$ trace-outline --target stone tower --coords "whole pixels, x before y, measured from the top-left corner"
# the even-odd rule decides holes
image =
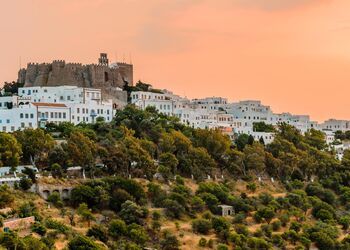
[[[100,53],[100,57],[98,61],[99,66],[100,65],[107,66],[109,65],[109,62],[108,57],[106,53]]]
[[[70,85],[82,87],[100,88],[104,91],[108,91],[108,88],[122,88],[126,82],[131,86],[133,83],[133,65],[124,63],[114,63],[109,66],[109,60],[106,53],[101,53],[97,64],[92,64],[84,65],[80,63],[67,63],[63,60],[56,60],[51,63],[28,63],[27,68],[20,69],[18,73],[18,82],[24,84],[25,87],[36,86],[53,86]]]

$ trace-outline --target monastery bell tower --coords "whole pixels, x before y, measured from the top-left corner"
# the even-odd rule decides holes
[[[98,61],[99,66],[100,65],[107,66],[109,65],[109,61],[108,58],[107,53],[100,53],[100,57]]]

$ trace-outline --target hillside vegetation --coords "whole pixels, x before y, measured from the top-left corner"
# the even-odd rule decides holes
[[[240,135],[234,143],[217,130],[194,129],[180,124],[176,118],[161,115],[152,108],[142,111],[128,105],[124,110],[117,113],[113,122],[107,123],[99,119],[95,124],[81,124],[77,126],[67,123],[59,125],[49,124],[45,130],[29,129],[11,134],[0,133],[0,165],[15,166],[34,162],[43,175],[50,175],[64,183],[67,175],[66,171],[69,166],[81,166],[89,178],[76,186],[69,201],[62,201],[56,192],[48,198],[49,208],[41,199],[26,191],[37,180],[29,170],[14,191],[3,187],[0,193],[0,207],[12,206],[17,217],[35,216],[37,221],[32,230],[33,236],[19,237],[16,232],[0,233],[0,245],[10,249],[141,249],[145,247],[160,249],[188,249],[192,248],[235,249],[308,249],[314,247],[321,249],[350,249],[350,238],[346,235],[350,222],[350,170],[350,153],[346,151],[341,163],[328,148],[322,133],[313,129],[303,136],[295,128],[285,124],[280,124],[273,143],[266,145],[262,142],[256,142],[247,135]],[[232,216],[222,217],[219,205],[231,205],[236,213]]]

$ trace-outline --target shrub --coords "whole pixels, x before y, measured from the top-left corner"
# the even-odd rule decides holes
[[[33,184],[31,179],[29,178],[23,177],[20,179],[19,186],[20,188],[25,191],[29,189],[30,189]]]
[[[117,213],[121,210],[121,208],[122,204],[128,200],[133,201],[134,199],[128,192],[123,189],[116,189],[115,191],[114,189],[111,195],[109,205],[111,209]]]
[[[198,196],[194,196],[191,201],[191,206],[192,210],[196,212],[200,212],[204,210],[205,206],[205,201],[204,203],[203,199]]]
[[[165,212],[168,217],[176,219],[179,219],[185,211],[184,207],[182,206],[176,201],[170,199],[166,199],[164,202]]]
[[[192,221],[192,230],[197,233],[204,234],[209,234],[207,233],[211,230],[212,226],[209,220],[203,219],[196,219]]]
[[[243,213],[239,213],[235,215],[233,219],[233,223],[238,224],[244,224],[246,217],[247,216]]]
[[[38,222],[34,223],[32,227],[32,231],[40,235],[40,236],[44,236],[45,235],[47,231],[45,227],[45,226]]]
[[[48,196],[47,201],[52,203],[54,206],[59,207],[57,208],[63,207],[63,203],[61,199],[60,194],[57,192],[53,192],[52,194]]]
[[[285,213],[286,214],[282,214],[279,218],[280,222],[281,220],[282,226],[283,226],[285,227],[290,220],[290,216],[289,215]]]
[[[87,237],[79,235],[76,235],[68,244],[68,249],[71,250],[83,249],[94,250],[99,250],[104,248],[99,247],[97,244]]]
[[[118,238],[118,237],[126,235],[127,231],[127,227],[125,222],[122,220],[114,219],[116,220],[112,220],[109,224],[108,229],[109,234],[113,237]]]
[[[225,218],[221,217],[218,217],[216,216],[211,219],[212,227],[216,232],[216,233],[220,233],[220,232],[225,230],[229,230],[230,226],[230,224]]]
[[[339,224],[342,225],[343,229],[346,230],[349,228],[350,224],[350,216],[344,216],[339,219]]]
[[[135,242],[140,245],[144,245],[149,238],[147,233],[143,227],[137,224],[134,223],[128,226],[128,235],[130,239],[134,242]]]
[[[319,210],[315,213],[315,217],[318,219],[323,220],[321,221],[325,221],[333,219],[333,217],[332,213],[325,209],[321,209]]]
[[[99,225],[94,225],[88,230],[86,235],[89,237],[94,237],[96,239],[106,243],[108,239],[108,235],[107,230],[103,227]]]
[[[262,218],[266,220],[267,223],[271,223],[270,222],[273,218],[275,215],[275,214],[274,210],[270,207],[264,207],[259,209],[258,209],[256,213],[254,214],[254,218],[258,221],[256,222],[261,222],[261,220]]]
[[[276,246],[282,249],[282,247],[283,247],[285,243],[282,237],[280,237],[282,236],[278,234],[274,234],[273,236],[272,234],[272,243]]]
[[[207,240],[206,239],[202,237],[199,241],[198,245],[201,247],[205,247],[207,243]]]
[[[289,230],[293,230],[297,232],[299,232],[302,227],[302,224],[298,222],[294,221],[292,221],[290,225]]]
[[[247,190],[252,191],[250,192],[255,192],[257,188],[256,184],[252,182],[248,183],[246,186]]]
[[[225,244],[220,243],[219,245],[218,243],[217,250],[228,250],[229,249],[227,245]]]
[[[176,236],[172,234],[172,233],[168,231],[164,231],[162,237],[161,242],[160,240],[160,245],[162,250],[178,250],[180,245],[180,243],[176,237]]]
[[[280,220],[279,219],[274,221],[273,221],[271,225],[272,225],[273,232],[274,231],[278,231],[281,227],[282,224]]]
[[[129,224],[134,223],[140,224],[141,223],[143,218],[145,218],[145,213],[143,209],[135,203],[131,201],[127,201],[123,203],[121,207],[121,211],[119,212],[119,216],[127,223]]]
[[[67,234],[70,230],[70,228],[64,224],[56,220],[52,219],[47,219],[46,222],[46,227],[50,229],[53,229],[60,233],[65,234]]]
[[[249,231],[247,227],[246,226],[241,224],[238,224],[234,226],[235,230],[237,233],[238,234],[242,234],[246,236],[248,236],[249,235]]]

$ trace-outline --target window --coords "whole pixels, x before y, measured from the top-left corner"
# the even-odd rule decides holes
[[[24,117],[23,113],[20,113],[20,118],[23,119]]]
[[[27,119],[29,118],[29,114],[26,113],[25,116],[26,120]]]

